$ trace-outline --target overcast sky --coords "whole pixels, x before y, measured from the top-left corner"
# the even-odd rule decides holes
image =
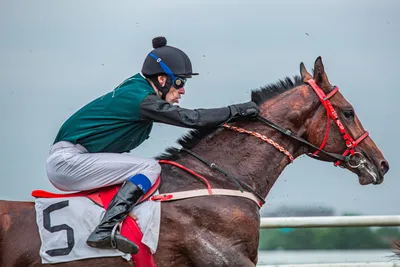
[[[267,199],[267,204],[264,209],[273,210],[282,205],[333,207],[337,213],[352,212],[375,215],[384,214],[400,214],[399,135],[399,91],[398,82],[400,55],[400,0],[366,1],[328,0],[322,1],[301,0],[253,1],[211,0],[195,1],[77,1],[36,1],[0,0],[0,165],[0,199],[31,200],[30,193],[35,189],[56,191],[48,181],[45,170],[45,161],[50,147],[62,123],[79,108],[95,98],[111,90],[126,78],[138,72],[146,55],[151,49],[151,38],[161,35],[166,36],[169,44],[181,48],[191,57],[194,70],[201,75],[189,81],[181,106],[189,108],[217,107],[250,100],[251,90],[289,76],[297,75],[302,60],[310,71],[316,58],[322,56],[330,81],[339,86],[342,93],[354,106],[362,122],[391,165],[384,183],[378,186],[360,186],[356,176],[332,165],[303,157],[287,168],[278,180]],[[156,124],[150,138],[132,153],[149,157],[157,155],[173,143],[186,129]]]

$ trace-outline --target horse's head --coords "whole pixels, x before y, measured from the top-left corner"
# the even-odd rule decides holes
[[[337,89],[329,81],[320,56],[314,63],[314,72],[313,76],[307,71],[303,63],[300,64],[301,77],[305,83],[309,85],[310,90],[314,89],[315,93],[320,99],[314,113],[310,116],[306,123],[305,137],[309,142],[318,146],[325,143],[323,150],[332,153],[348,156],[349,162],[340,161],[334,161],[338,165],[349,170],[358,175],[360,185],[372,184],[379,184],[383,182],[384,176],[389,171],[389,165],[382,153],[368,134],[364,129],[353,107]],[[322,153],[318,153],[318,159],[328,161],[333,160]],[[329,123],[327,123],[327,116],[329,114]],[[322,99],[328,99],[326,102]]]

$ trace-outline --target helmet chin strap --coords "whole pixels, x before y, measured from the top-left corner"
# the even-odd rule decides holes
[[[172,78],[168,76],[167,77],[166,82],[164,86],[160,86],[162,85],[158,82],[158,76],[156,76],[151,78],[150,78],[156,87],[161,93],[161,97],[164,101],[165,100],[166,96],[170,90],[172,83]]]

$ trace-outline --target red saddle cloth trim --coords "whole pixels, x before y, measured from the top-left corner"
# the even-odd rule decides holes
[[[132,217],[128,216],[123,222],[121,228],[121,234],[136,244],[139,248],[139,252],[131,256],[134,262],[136,267],[155,267],[156,265],[153,257],[151,252],[149,248],[141,242],[143,235],[138,225]],[[110,187],[103,190],[99,193],[105,209],[106,209],[114,196],[119,190],[120,186],[113,186],[115,187]]]
[[[81,192],[71,193],[54,193],[42,190],[33,190],[31,194],[33,197],[42,198],[56,198],[73,197],[86,196],[99,191],[100,189],[95,189],[97,190],[79,191]]]
[[[31,196],[38,198],[54,198],[75,197],[85,196],[86,197],[91,196],[90,198],[102,206],[103,206],[102,203],[97,201],[98,199],[100,199],[94,195],[97,195],[100,191],[104,190],[108,190],[106,189],[111,188],[118,187],[119,189],[121,185],[115,185],[103,188],[84,191],[77,192],[73,193],[54,193],[42,190],[33,190],[31,194]],[[150,189],[142,198],[139,202],[142,202],[150,197],[158,188],[160,184],[160,175],[157,180],[153,186]]]
[[[134,262],[136,267],[155,267],[156,265],[152,254],[149,248],[141,242],[143,235],[136,221],[132,217],[128,216],[122,223],[121,228],[121,234],[136,244],[139,248],[139,253],[132,255],[132,259]],[[36,190],[32,191],[31,196],[38,198],[53,198],[76,197],[87,197],[99,205],[106,209],[113,198],[118,191],[121,185],[116,185],[112,186],[106,187],[99,189],[70,193],[62,194],[48,192],[43,190]],[[142,198],[141,202],[145,200],[150,196],[158,189],[160,182],[160,176],[157,180],[153,186]]]

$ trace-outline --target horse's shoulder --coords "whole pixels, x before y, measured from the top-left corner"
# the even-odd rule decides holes
[[[9,228],[10,228],[12,224],[12,220],[10,215],[6,213],[0,213],[0,232],[7,232]]]
[[[26,209],[30,209],[34,208],[34,202],[24,201],[16,201],[4,200],[0,200],[0,214],[5,212],[5,211],[9,212],[12,211],[16,211]]]
[[[0,200],[0,216],[6,213],[9,213],[11,209],[11,203],[10,201]]]
[[[12,221],[11,216],[9,215],[11,208],[10,202],[8,201],[0,201],[0,233],[4,233],[5,232],[11,227]]]
[[[6,219],[4,218],[11,218],[23,216],[25,217],[28,216],[35,216],[35,213],[34,202],[15,201],[1,200],[0,201],[0,226]]]

